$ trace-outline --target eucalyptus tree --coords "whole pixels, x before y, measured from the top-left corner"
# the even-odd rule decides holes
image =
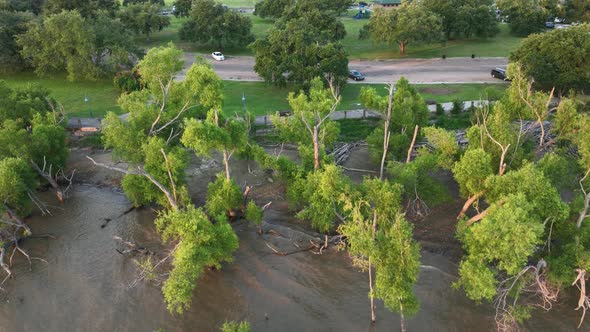
[[[277,113],[270,119],[279,132],[281,138],[298,144],[300,157],[304,165],[307,165],[311,158],[313,165],[313,169],[318,171],[321,167],[321,160],[325,154],[325,148],[331,146],[334,142],[339,132],[338,124],[330,120],[330,116],[336,109],[341,99],[337,88],[332,84],[329,89],[325,88],[322,79],[316,78],[312,81],[308,94],[301,92],[297,95],[290,93],[288,99],[289,104],[293,111],[293,115],[289,117],[280,117]]]
[[[129,166],[125,168],[99,163],[88,157],[96,165],[124,173],[122,185],[126,194],[136,206],[155,202],[164,207],[155,222],[164,240],[176,243],[170,253],[154,265],[149,259],[144,264],[140,279],[155,275],[153,271],[172,257],[172,269],[162,288],[169,312],[183,313],[190,305],[193,291],[200,276],[207,267],[220,267],[223,261],[231,261],[233,252],[238,246],[238,241],[225,215],[218,213],[209,216],[191,203],[185,183],[184,177],[189,157],[179,139],[184,132],[183,122],[187,117],[204,116],[209,110],[218,108],[221,104],[221,93],[219,80],[211,68],[202,61],[197,60],[186,73],[186,79],[180,82],[174,79],[183,67],[182,52],[173,46],[152,48],[137,66],[143,84],[146,88],[121,97],[118,102],[123,110],[129,112],[127,120],[123,121],[113,113],[109,113],[103,123],[104,145],[113,149],[113,157],[125,160]],[[208,201],[218,198],[209,196]]]
[[[388,166],[388,172],[393,176],[391,181],[403,185],[403,197],[407,204],[405,213],[408,217],[415,218],[422,218],[429,214],[431,206],[439,204],[448,198],[447,188],[438,180],[432,176],[432,173],[443,170],[450,170],[454,165],[459,156],[459,148],[454,134],[443,129],[431,127],[426,127],[422,131],[428,143],[428,145],[418,149],[414,159],[411,159],[413,151],[412,147],[408,152],[408,157],[405,163],[394,161]]]
[[[393,86],[390,86],[388,96],[382,96],[372,88],[364,88],[361,93],[361,99],[366,106],[377,110],[386,116],[382,127],[377,127],[367,139],[371,155],[375,159],[380,159],[383,169],[386,159],[390,160],[395,158],[400,159],[406,155],[417,127],[422,128],[427,125],[429,112],[426,104],[418,92],[415,87],[411,86],[407,80],[402,76],[395,85],[395,93],[393,93]]]
[[[413,289],[419,273],[420,257],[419,246],[412,238],[412,226],[405,219],[401,211],[401,186],[384,180],[374,179],[365,179],[359,194],[348,195],[342,194],[346,221],[338,227],[339,232],[347,237],[347,242],[345,246],[353,260],[353,264],[368,272],[370,293],[371,318],[372,322],[376,321],[374,298],[381,299],[389,310],[399,312],[401,317],[401,330],[405,332],[405,317],[410,316],[417,312],[419,305]]]
[[[31,213],[33,207],[37,207],[43,215],[49,213],[46,204],[37,197],[36,190],[45,181],[53,187],[60,203],[64,201],[66,191],[59,186],[56,179],[60,174],[65,177],[63,171],[69,150],[66,145],[66,133],[62,124],[64,119],[63,114],[56,112],[54,102],[49,96],[47,91],[35,86],[29,86],[14,90],[8,87],[5,82],[0,81],[0,202],[0,240],[3,244],[0,250],[0,265],[6,273],[6,277],[0,282],[0,288],[12,275],[11,267],[5,260],[10,253],[10,263],[17,250],[28,259],[31,268],[31,256],[18,245],[21,238],[32,235],[32,231],[22,219]],[[13,253],[7,252],[12,248]]]

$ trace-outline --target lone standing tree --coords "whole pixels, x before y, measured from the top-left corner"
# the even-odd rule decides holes
[[[392,10],[383,9],[375,11],[368,24],[368,30],[372,39],[376,42],[392,45],[394,44],[398,45],[400,55],[405,55],[407,45],[434,42],[442,40],[442,26],[440,17],[429,11],[422,5],[415,3],[404,3],[398,9]]]

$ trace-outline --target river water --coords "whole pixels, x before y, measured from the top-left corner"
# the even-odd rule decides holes
[[[15,279],[9,281],[0,297],[0,331],[154,331],[161,328],[167,331],[217,331],[224,320],[249,320],[253,331],[399,331],[399,315],[388,312],[377,300],[377,325],[370,326],[367,276],[355,270],[344,253],[332,253],[320,255],[304,252],[283,257],[274,255],[256,234],[255,228],[240,221],[234,225],[241,242],[233,264],[225,264],[221,271],[207,271],[198,283],[191,308],[180,317],[167,313],[159,286],[142,283],[130,290],[127,285],[138,275],[133,262],[115,251],[119,244],[114,236],[134,241],[152,250],[162,250],[160,238],[153,230],[154,212],[147,208],[123,214],[131,205],[123,195],[112,190],[86,186],[79,186],[74,188],[64,210],[57,210],[49,217],[32,216],[28,221],[35,234],[54,233],[55,239],[27,239],[22,246],[35,256],[44,258],[49,262],[34,261],[31,273],[25,259],[17,259],[13,268]],[[416,288],[421,304],[421,311],[408,321],[408,331],[494,331],[493,314],[490,305],[477,305],[451,287],[457,267],[445,257],[423,252],[423,264],[431,267],[423,268]],[[572,310],[575,301],[559,305],[550,313],[537,312],[525,329],[531,331],[574,331],[580,314]],[[103,229],[105,218],[112,219]],[[582,330],[588,331],[589,322]]]

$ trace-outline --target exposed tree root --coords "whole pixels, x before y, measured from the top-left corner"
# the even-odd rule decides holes
[[[577,310],[582,309],[582,315],[579,323],[577,327],[579,329],[584,321],[586,312],[590,307],[590,298],[586,294],[586,271],[583,269],[576,269],[577,276],[572,285],[576,285],[580,292],[580,296],[578,302],[578,306],[574,309]]]
[[[551,286],[547,283],[545,277],[546,263],[542,258],[536,266],[527,266],[514,276],[506,279],[500,282],[497,289],[497,296],[494,301],[496,312],[495,319],[498,332],[504,332],[519,331],[517,315],[514,313],[518,306],[536,306],[548,311],[552,308],[553,303],[557,301],[558,295],[560,290]],[[521,294],[527,296],[521,298]]]

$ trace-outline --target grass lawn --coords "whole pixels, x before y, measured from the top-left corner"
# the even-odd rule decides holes
[[[71,116],[89,117],[88,106],[84,101],[85,96],[89,96],[91,109],[95,117],[104,117],[109,110],[119,114],[123,111],[117,106],[118,93],[110,80],[95,82],[68,82],[64,77],[48,78],[38,78],[31,73],[3,77],[11,87],[21,87],[31,83],[36,83],[50,90],[51,94],[63,105],[67,113]],[[246,96],[246,106],[249,111],[256,115],[272,114],[276,111],[290,109],[286,98],[291,90],[287,88],[280,88],[261,82],[250,82],[224,81],[224,110],[227,114],[242,113],[243,109],[242,96]],[[505,89],[507,85],[501,84],[450,84],[448,85],[417,85],[425,100],[433,100],[440,103],[452,101],[456,99],[463,101],[468,100],[476,100],[483,96],[488,96],[492,99],[497,99]],[[357,109],[362,107],[359,98],[361,87],[371,86],[376,88],[384,96],[387,92],[385,85],[355,84],[347,84],[342,92],[342,100],[338,108],[339,110]]]
[[[239,113],[243,112],[242,96],[246,96],[246,108],[255,115],[271,114],[279,110],[289,109],[287,98],[290,88],[280,88],[260,82],[247,82],[225,81],[225,90],[224,111],[228,114]],[[501,84],[449,84],[447,85],[416,85],[425,100],[432,100],[439,103],[450,102],[457,99],[462,101],[471,100],[477,100],[488,95],[492,99],[498,99],[508,85]],[[387,92],[385,85],[377,84],[347,84],[342,92],[342,101],[337,109],[342,110],[357,109],[363,107],[359,99],[361,88],[368,86],[374,87],[384,96]]]
[[[116,104],[119,93],[113,85],[112,80],[107,80],[95,82],[70,82],[65,79],[65,76],[52,78],[39,78],[32,73],[24,73],[0,78],[8,83],[12,87],[22,87],[32,83],[38,84],[49,90],[51,95],[63,106],[68,115],[72,116],[89,117],[88,105],[85,102],[85,97],[88,96],[91,109],[94,117],[104,117],[109,110],[121,115],[121,110]]]
[[[488,39],[475,38],[466,40],[453,40],[448,42],[423,45],[415,45],[409,44],[404,57],[411,58],[438,58],[444,54],[448,57],[470,57],[473,53],[478,57],[505,57],[518,47],[522,38],[511,36],[507,24],[500,24],[500,32],[496,37]],[[349,15],[340,17],[348,33],[342,42],[351,59],[390,59],[401,58],[396,45],[375,44],[370,40],[358,40],[359,30],[369,21],[365,19],[358,20],[353,18]],[[171,17],[171,25],[163,30],[153,34],[148,38],[142,36],[137,38],[137,42],[141,47],[148,48],[173,42],[185,51],[209,53],[213,51],[209,45],[199,45],[195,43],[180,41],[177,33],[187,18]],[[256,38],[263,38],[274,23],[269,19],[264,19],[249,13],[245,15],[252,19],[252,32]],[[228,55],[252,55],[251,49],[245,47],[233,48],[222,50]],[[231,3],[246,3],[250,0],[236,0]],[[231,7],[230,0],[223,2]]]
[[[517,48],[523,38],[515,37],[510,34],[507,24],[499,24],[500,32],[496,37],[488,39],[483,39],[477,38],[466,40],[459,40],[449,41],[444,44],[439,43],[424,45],[416,45],[408,44],[405,57],[410,58],[434,58],[441,57],[444,53],[448,57],[470,57],[472,53],[479,57],[505,57]],[[342,17],[341,19],[346,28],[347,34],[342,42],[349,54],[349,59],[385,59],[400,58],[399,52],[396,44],[391,46],[375,44],[369,40],[358,40],[359,30],[369,21],[365,19],[358,20],[348,17]]]

